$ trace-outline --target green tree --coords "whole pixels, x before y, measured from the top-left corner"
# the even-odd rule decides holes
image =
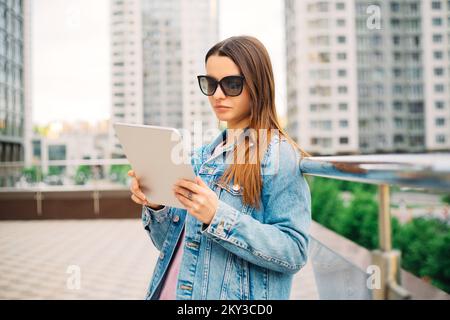
[[[332,230],[336,230],[342,215],[345,214],[345,208],[342,200],[340,197],[340,190],[336,187],[336,183],[330,179],[326,179],[318,177],[314,177],[310,183],[311,193],[311,202],[312,218],[319,223]]]
[[[92,171],[90,166],[86,165],[80,165],[77,169],[74,179],[76,185],[84,185],[88,179],[89,180],[92,176]]]
[[[126,185],[127,180],[128,176],[127,173],[131,168],[131,166],[127,164],[128,165],[111,165],[110,169],[109,174],[112,180],[120,183]]]
[[[449,256],[450,248],[450,230],[447,230],[444,234],[437,237],[431,240],[430,247],[430,251],[431,251],[423,269],[423,272],[431,277],[432,281],[432,284],[438,287],[447,292],[450,292],[450,254]]]
[[[349,191],[353,193],[357,192],[358,191],[364,191],[374,193],[378,190],[376,185],[357,182],[352,181],[340,180],[336,180],[339,184],[337,185],[340,190],[343,191]]]
[[[49,169],[47,175],[50,176],[54,175],[56,176],[61,175],[64,171],[64,166],[49,166]]]
[[[442,196],[441,201],[445,203],[450,204],[450,194],[445,194],[447,195]]]
[[[43,175],[41,167],[40,167],[33,165],[34,166],[24,168],[22,171],[22,175],[24,175],[26,179],[27,182],[31,182],[33,183],[38,182],[42,180]]]
[[[402,226],[398,242],[400,249],[402,252],[402,266],[406,269],[421,277],[429,276],[426,266],[426,262],[434,255],[433,250],[437,247],[432,245],[432,241],[438,241],[437,239],[445,233],[445,225],[436,219],[429,219],[422,217],[414,219]],[[442,265],[440,261],[438,265]]]
[[[340,234],[365,247],[371,249],[376,248],[378,239],[378,205],[374,198],[373,194],[363,191],[360,189],[356,189],[356,191],[345,215],[344,214],[337,229]]]

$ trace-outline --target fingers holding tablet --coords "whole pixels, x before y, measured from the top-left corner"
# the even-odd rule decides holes
[[[154,209],[159,209],[163,207],[162,205],[152,203],[148,201],[145,195],[140,188],[139,181],[135,174],[134,170],[129,170],[127,174],[131,177],[133,178],[131,184],[130,188],[131,194],[132,192],[131,198],[135,203],[148,206]]]

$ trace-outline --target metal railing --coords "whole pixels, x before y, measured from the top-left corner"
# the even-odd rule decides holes
[[[379,243],[379,248],[371,253],[372,264],[379,267],[381,284],[378,288],[374,288],[370,291],[372,299],[410,299],[411,295],[401,284],[401,276],[400,251],[392,249],[392,234],[390,208],[390,185],[405,186],[422,189],[434,189],[442,191],[450,191],[450,153],[438,153],[434,154],[396,154],[349,156],[306,157],[302,159],[300,166],[304,174],[323,177],[378,185],[379,193],[379,217],[378,221]],[[322,286],[323,296],[329,296],[330,282]],[[355,272],[355,267],[348,264],[347,272]],[[362,289],[359,297],[363,298],[367,295],[367,291]],[[330,259],[330,254],[326,257],[322,254],[319,258],[323,260]],[[317,251],[315,243],[312,248]],[[366,289],[366,283],[362,284]]]
[[[0,190],[17,190],[18,188],[29,190],[41,190],[58,186],[58,190],[66,190],[96,188],[98,187],[103,188],[105,184],[115,188],[120,186],[125,187],[127,178],[126,172],[110,172],[114,166],[129,166],[128,159],[90,159],[88,160],[60,160],[34,161],[28,165],[23,162],[0,162]],[[79,170],[84,167],[89,170]]]
[[[43,203],[46,202],[74,198],[82,199],[87,198],[84,202],[89,201],[93,210],[94,217],[100,217],[101,203],[111,199],[129,197],[129,185],[130,179],[127,175],[129,164],[128,159],[93,159],[83,160],[60,160],[34,161],[28,165],[23,162],[0,162],[0,204],[3,203],[4,210],[0,207],[1,218],[9,219],[12,215],[8,212],[2,212],[11,208],[11,202],[21,200],[22,204],[27,200],[31,199],[36,203],[31,211],[29,205],[23,205],[20,210],[28,212],[18,215],[22,218],[41,218],[46,216]],[[51,217],[62,217],[51,212]],[[83,217],[90,217],[89,213]]]

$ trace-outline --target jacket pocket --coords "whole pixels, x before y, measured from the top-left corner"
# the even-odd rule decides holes
[[[216,188],[219,188],[219,199],[223,201],[236,209],[246,215],[249,209],[249,205],[243,205],[243,187],[238,184],[226,184],[222,183],[216,180],[213,182]]]

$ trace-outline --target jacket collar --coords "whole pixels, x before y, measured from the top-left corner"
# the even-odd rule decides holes
[[[204,156],[205,154],[208,159],[210,157],[217,146],[224,141],[225,141],[230,129],[226,128],[220,132],[214,139],[210,144],[206,145],[205,151],[204,152]],[[228,151],[233,149],[234,145],[239,141],[240,141],[242,136],[246,133],[249,128],[250,127],[245,127],[239,135],[237,139],[234,139],[233,143],[225,148],[224,147],[223,152],[228,152]]]

